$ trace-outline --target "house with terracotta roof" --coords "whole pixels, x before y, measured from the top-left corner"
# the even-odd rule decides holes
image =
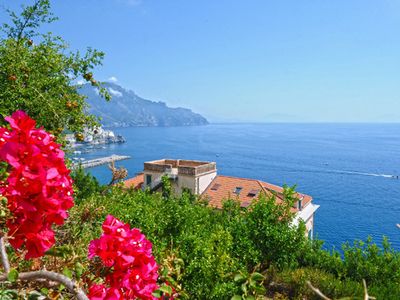
[[[274,195],[278,204],[283,202],[283,188],[260,180],[218,175],[215,162],[209,162],[189,160],[171,159],[163,159],[144,163],[144,171],[135,177],[127,180],[124,183],[126,187],[137,189],[149,189],[155,191],[161,188],[162,184],[161,178],[166,175],[170,178],[173,189],[175,193],[180,194],[186,189],[208,201],[210,207],[221,209],[225,200],[230,199],[235,199],[239,202],[241,207],[246,208],[261,194],[268,196]],[[294,220],[294,224],[298,224],[300,220],[304,221],[306,226],[307,234],[311,239],[313,235],[314,214],[320,206],[312,203],[312,197],[308,195],[296,192],[297,200],[291,210],[297,215]]]

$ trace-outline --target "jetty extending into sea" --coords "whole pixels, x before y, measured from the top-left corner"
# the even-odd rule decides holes
[[[113,154],[113,155],[105,157],[98,158],[81,162],[79,163],[74,163],[74,167],[78,166],[79,164],[82,168],[86,168],[85,169],[94,167],[106,164],[117,161],[126,160],[131,158],[130,156],[118,155]]]

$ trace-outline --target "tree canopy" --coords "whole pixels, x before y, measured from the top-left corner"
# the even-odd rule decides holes
[[[0,38],[0,113],[2,117],[10,115],[17,110],[23,110],[36,120],[38,124],[57,136],[65,130],[76,132],[79,139],[84,128],[96,125],[98,120],[87,112],[88,106],[85,100],[85,96],[79,94],[77,80],[84,79],[92,84],[107,100],[111,97],[94,77],[93,72],[94,68],[101,65],[104,53],[88,47],[85,53],[71,51],[67,43],[60,37],[50,32],[44,33],[39,32],[41,25],[57,20],[50,11],[50,0],[37,0],[31,5],[22,7],[22,11],[18,14],[7,9],[10,18],[9,22],[1,26],[2,34]]]

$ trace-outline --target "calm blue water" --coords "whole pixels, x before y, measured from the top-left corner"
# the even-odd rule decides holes
[[[124,154],[132,156],[131,160],[118,163],[127,168],[131,176],[142,170],[144,161],[165,158],[178,158],[216,161],[219,174],[253,178],[279,185],[297,185],[297,190],[312,195],[316,204],[322,205],[316,214],[315,231],[319,238],[326,241],[325,246],[339,248],[343,242],[366,238],[369,234],[379,243],[383,235],[388,236],[394,247],[400,250],[400,230],[395,225],[400,222],[400,180],[390,177],[394,175],[400,175],[400,124],[214,124],[209,126],[195,127],[152,128],[127,128],[115,130],[127,139],[127,143],[120,145],[110,145],[98,151],[83,155],[86,159],[114,154]],[[111,175],[106,167],[99,167],[91,170],[102,182],[107,182]]]

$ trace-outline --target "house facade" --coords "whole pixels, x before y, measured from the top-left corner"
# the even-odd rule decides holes
[[[208,162],[189,160],[167,159],[145,162],[143,173],[139,174],[135,177],[125,181],[125,186],[131,188],[157,190],[162,186],[161,178],[165,175],[170,178],[171,184],[175,193],[180,194],[186,189],[208,201],[210,207],[221,209],[226,199],[235,199],[239,202],[241,207],[246,208],[255,199],[261,194],[268,196],[274,195],[278,204],[283,202],[283,188],[260,180],[218,175],[215,162]],[[292,212],[296,214],[294,221],[295,226],[302,220],[306,223],[306,234],[313,239],[314,219],[314,215],[319,206],[312,202],[312,197],[308,195],[300,193],[296,193],[297,200],[292,208]]]

